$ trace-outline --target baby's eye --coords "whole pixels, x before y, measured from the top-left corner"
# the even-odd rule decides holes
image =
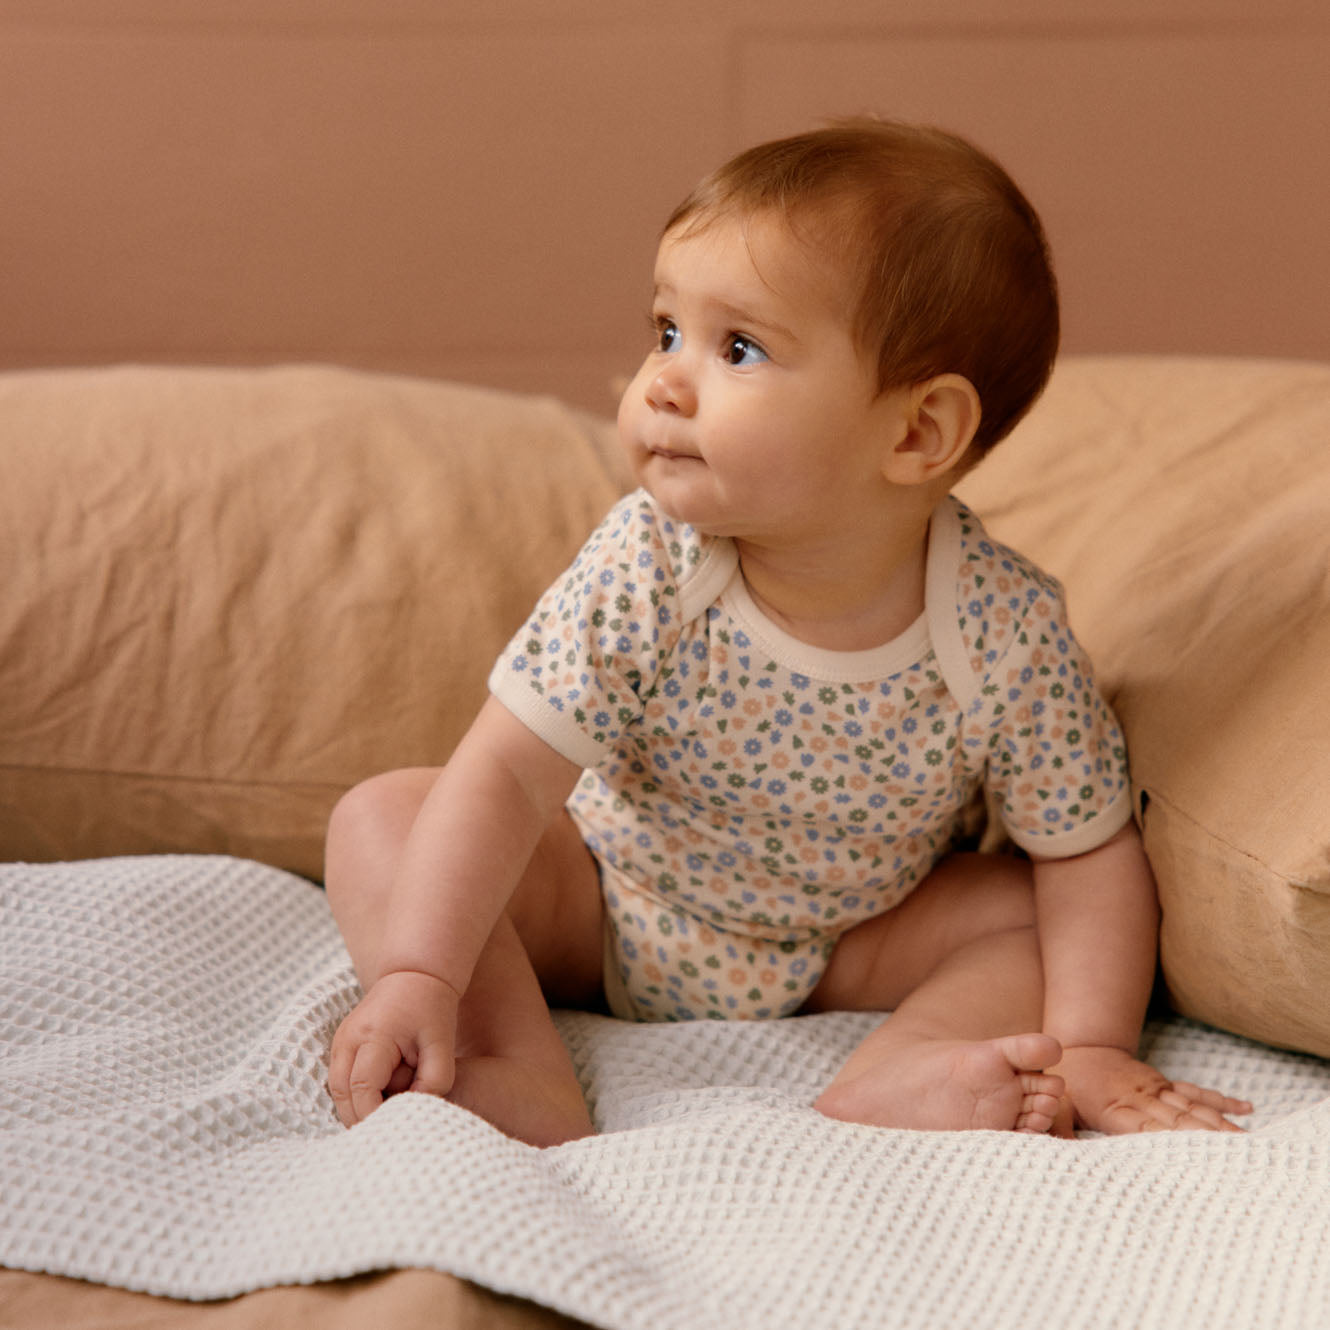
[[[727,336],[722,356],[730,365],[741,366],[756,364],[768,359],[767,353],[756,341],[741,334],[734,333]]]
[[[652,322],[657,341],[657,349],[663,352],[673,352],[678,350],[681,340],[681,335],[676,325],[671,320],[660,318],[653,318]]]

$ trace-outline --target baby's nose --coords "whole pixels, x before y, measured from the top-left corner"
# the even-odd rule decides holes
[[[646,401],[654,410],[671,411],[686,415],[692,414],[696,408],[696,393],[690,376],[678,358],[671,358],[647,384]]]

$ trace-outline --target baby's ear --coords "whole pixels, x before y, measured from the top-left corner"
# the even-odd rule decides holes
[[[892,448],[884,468],[887,478],[897,484],[918,485],[936,480],[957,468],[966,454],[980,423],[981,405],[977,391],[968,379],[958,374],[946,373],[921,382],[908,389],[905,431]]]

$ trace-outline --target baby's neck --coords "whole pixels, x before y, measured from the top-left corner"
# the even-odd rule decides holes
[[[848,561],[838,552],[793,552],[739,545],[740,566],[749,592],[757,606],[776,624],[796,639],[818,648],[837,651],[870,650],[890,642],[905,632],[924,610],[927,549],[927,520],[917,532],[901,532],[900,536]]]

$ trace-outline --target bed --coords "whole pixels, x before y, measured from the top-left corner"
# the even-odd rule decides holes
[[[1163,900],[1160,986],[1144,1049],[1171,1075],[1214,1083],[1257,1102],[1246,1135],[1024,1140],[993,1133],[884,1132],[821,1120],[810,1100],[871,1017],[814,1016],[766,1026],[633,1027],[585,1012],[558,1016],[600,1133],[544,1153],[515,1144],[451,1105],[408,1095],[350,1133],[337,1126],[322,1090],[328,1037],[357,991],[318,884],[323,824],[339,792],[375,770],[445,757],[481,696],[488,664],[524,611],[623,487],[608,419],[560,401],[421,378],[309,365],[243,369],[132,366],[0,374],[1,551],[10,582],[0,605],[0,1272],[0,1325],[31,1327],[511,1327],[1022,1326],[1050,1315],[1075,1326],[1309,1326],[1330,1317],[1330,802],[1329,366],[1299,360],[1067,356],[1030,420],[961,486],[993,530],[1055,571],[1129,738],[1135,806]]]

